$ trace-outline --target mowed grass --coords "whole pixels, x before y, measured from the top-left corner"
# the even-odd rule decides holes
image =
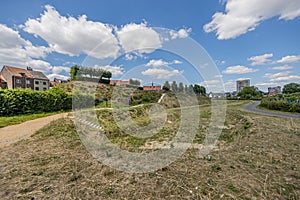
[[[51,112],[49,113],[40,113],[34,114],[22,115],[12,116],[4,117],[0,117],[0,128],[2,128],[11,125],[19,124],[24,122],[27,121],[39,118],[48,116],[58,114],[63,112]]]
[[[300,166],[299,162],[300,152],[300,121],[247,113],[240,110],[241,102],[231,102],[228,107],[224,129],[214,150],[206,158],[199,158],[199,149],[190,149],[176,161],[170,165],[150,173],[136,174],[130,174],[113,169],[98,162],[86,151],[80,140],[73,123],[70,119],[60,119],[47,126],[28,139],[11,146],[0,149],[0,199],[149,199],[300,199]],[[204,127],[198,131],[201,136],[206,130],[209,120],[200,125]],[[111,140],[115,139],[117,145],[120,138],[126,138],[127,136],[111,135]],[[209,109],[203,110],[203,118],[210,116]],[[138,113],[146,119],[144,123],[148,123],[146,114]],[[129,141],[124,147],[134,147]],[[156,139],[164,139],[158,135]],[[200,142],[200,138],[195,142]]]

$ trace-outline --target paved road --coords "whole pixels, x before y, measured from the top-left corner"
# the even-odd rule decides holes
[[[300,119],[300,115],[285,113],[279,112],[275,112],[264,110],[263,110],[256,108],[260,103],[261,102],[257,101],[252,104],[247,105],[241,108],[244,110],[250,112],[252,112],[265,115],[281,117],[286,118]]]

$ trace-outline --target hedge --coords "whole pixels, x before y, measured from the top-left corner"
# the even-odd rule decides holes
[[[10,116],[14,115],[27,114],[47,112],[51,112],[64,110],[68,110],[72,109],[72,95],[67,93],[59,88],[54,88],[47,91],[36,91],[28,89],[12,89],[0,90],[0,116]],[[76,95],[76,99],[84,102],[89,102],[94,99],[89,96],[83,95]]]
[[[262,99],[260,106],[273,110],[276,110],[288,112],[296,112],[300,113],[300,105],[298,101],[296,100],[300,97],[298,95],[288,96],[284,96],[284,98],[281,94],[281,96],[275,97],[267,97]]]

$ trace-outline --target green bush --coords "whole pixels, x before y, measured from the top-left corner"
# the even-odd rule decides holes
[[[28,114],[46,112],[51,112],[63,110],[67,110],[72,108],[72,95],[67,93],[63,90],[56,88],[46,91],[36,91],[28,89],[14,89],[0,90],[0,116],[9,116],[23,114]]]
[[[266,97],[262,99],[260,106],[273,110],[276,110],[288,112],[296,112],[300,113],[300,106],[299,102],[297,102],[300,97],[300,93],[293,93],[295,94],[283,95],[279,95],[271,97]]]

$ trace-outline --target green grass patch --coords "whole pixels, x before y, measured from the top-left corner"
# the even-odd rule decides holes
[[[18,124],[22,123],[26,121],[33,120],[39,118],[40,118],[57,114],[61,113],[63,112],[52,112],[48,113],[43,113],[33,114],[21,115],[5,117],[0,117],[0,128],[6,127],[6,126]]]

